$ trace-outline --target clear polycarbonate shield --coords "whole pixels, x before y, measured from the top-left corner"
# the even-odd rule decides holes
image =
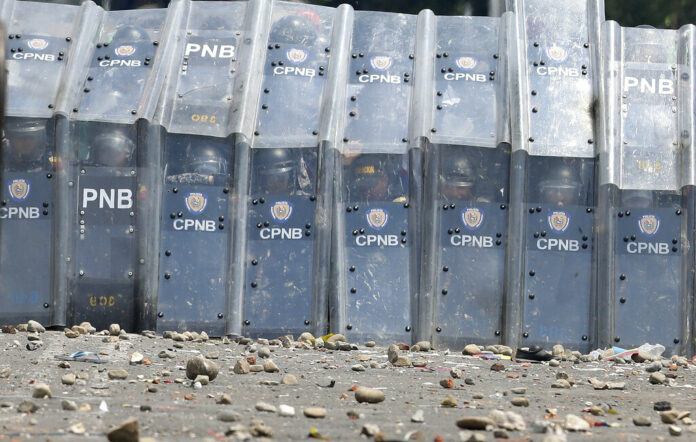
[[[4,306],[0,317],[4,324],[16,324],[30,319],[47,320],[49,314],[51,286],[50,274],[51,268],[53,197],[54,170],[52,163],[55,143],[53,120],[9,117],[5,121],[2,140],[2,186],[0,196],[0,257],[2,261],[0,273],[3,283],[0,289],[0,297]]]
[[[488,343],[498,343],[501,335],[505,259],[506,229],[508,192],[509,146],[503,145],[497,149],[447,145],[439,147],[439,203],[437,207],[439,214],[439,258],[434,270],[437,274],[438,288],[434,290],[435,306],[433,325],[433,342],[439,345],[451,345],[462,347],[470,342]]]
[[[4,39],[0,44],[0,129],[1,131],[4,119],[6,95],[6,62],[5,58],[6,54],[6,42]],[[5,27],[0,21],[0,35],[5,35],[6,31]]]
[[[444,144],[466,144],[477,146],[496,147],[499,135],[498,125],[499,115],[503,114],[503,102],[497,99],[500,80],[504,75],[499,69],[498,37],[500,20],[496,18],[472,17],[438,17],[437,22],[437,45],[435,57],[435,82],[433,130],[430,136],[433,143]]]
[[[185,2],[186,11],[185,28],[175,31],[181,40],[173,58],[161,121],[165,129],[164,156],[160,222],[161,226],[157,306],[157,330],[202,330],[217,337],[225,333],[227,305],[227,274],[230,255],[228,247],[231,221],[228,217],[234,153],[229,130],[233,103],[232,96],[237,84],[239,46],[245,44],[244,27],[246,4],[242,2]]]
[[[148,81],[161,44],[163,27],[167,11],[163,9],[151,9],[140,11],[117,11],[106,13],[97,34],[97,39],[92,48],[92,54],[89,58],[89,69],[83,84],[81,99],[78,105],[80,120],[132,122],[139,117],[137,111]]]
[[[243,32],[246,2],[226,2],[223,7],[216,1],[187,2],[187,17],[184,21],[185,29],[177,30],[177,35],[182,41],[176,50],[170,82],[170,94],[167,99],[167,105],[162,118],[163,123],[169,132],[184,133],[197,133],[202,135],[227,136],[226,130],[230,122],[230,108],[236,83],[239,63],[238,54],[244,38]]]
[[[693,95],[693,26],[687,26],[677,31],[667,30],[621,28],[609,21],[603,28],[603,44],[607,47],[604,63],[604,97],[603,117],[606,121],[602,157],[601,199],[603,232],[608,232],[606,240],[610,245],[600,256],[606,270],[599,273],[599,288],[608,294],[599,307],[609,314],[601,330],[603,341],[628,348],[647,342],[663,344],[672,353],[682,351],[687,344],[693,292],[693,251],[689,248],[693,240],[693,182],[689,171],[693,171]],[[636,315],[640,315],[643,320],[635,321]]]
[[[160,275],[157,330],[202,330],[218,336],[224,333],[225,291],[225,273],[228,260],[226,219],[229,199],[229,184],[231,165],[230,145],[226,141],[215,138],[192,135],[169,135],[165,149],[164,178],[161,223]]]
[[[336,197],[336,212],[341,215],[342,235],[335,237],[341,258],[338,263],[345,287],[340,287],[339,304],[333,309],[341,312],[332,330],[355,337],[383,341],[390,339],[410,340],[413,318],[410,291],[410,265],[408,159],[406,154],[414,52],[415,17],[389,13],[355,12],[350,54],[342,151],[340,188]]]
[[[599,5],[600,0],[563,0],[514,0],[509,2],[517,17],[519,51],[511,53],[511,57],[516,58],[518,54],[524,58],[518,62],[519,82],[512,85],[513,90],[518,90],[524,112],[518,116],[520,122],[513,122],[513,132],[519,131],[523,145],[514,146],[513,150],[524,149],[533,155],[583,157],[592,157],[594,137],[593,124],[593,77],[595,69],[592,52],[603,10]]]
[[[263,82],[251,159],[251,183],[248,201],[247,274],[244,295],[243,330],[245,335],[277,336],[286,333],[298,334],[312,329],[315,322],[312,316],[313,296],[312,287],[314,244],[314,217],[316,196],[318,132],[322,97],[328,65],[334,9],[278,2],[274,4],[268,39]]]
[[[255,135],[253,142],[254,147],[316,147],[320,120],[320,109],[330,53],[330,42],[335,9],[282,2],[275,2],[273,8],[264,67],[263,90],[260,99]]]
[[[8,91],[6,111],[8,115],[32,117],[51,117],[56,104],[55,100],[59,89],[65,80],[64,76],[69,54],[74,44],[73,39],[77,38],[77,26],[81,8],[76,6],[62,5],[24,1],[6,0],[1,7],[7,31],[6,38],[7,51],[6,55]]]
[[[107,329],[111,323],[119,323],[124,330],[135,330],[134,282],[136,270],[136,201],[138,197],[137,178],[137,132],[134,126],[82,122],[76,124],[77,155],[78,165],[75,181],[77,193],[76,202],[72,218],[76,221],[72,224],[74,243],[74,273],[70,287],[73,324],[88,321],[98,329]]]
[[[355,15],[351,47],[351,60],[348,78],[347,99],[343,151],[347,153],[384,152],[395,152],[394,146],[401,146],[401,151],[405,152],[408,140],[409,107],[412,91],[415,27],[416,21],[414,16],[399,14],[378,13],[358,11]]]
[[[523,344],[528,345],[536,344],[546,347],[559,343],[577,348],[586,349],[590,347],[592,335],[591,329],[592,235],[594,196],[594,161],[590,159],[551,157],[530,157],[526,184],[527,194],[525,205],[526,212],[524,296],[523,311]]]

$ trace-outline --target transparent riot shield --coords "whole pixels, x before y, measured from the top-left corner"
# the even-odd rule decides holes
[[[425,194],[425,226],[432,226],[433,231],[424,233],[424,248],[422,294],[431,294],[433,305],[428,337],[437,345],[461,347],[469,343],[498,343],[501,335],[508,193],[509,150],[501,122],[505,119],[503,70],[499,63],[499,18],[437,17],[437,46],[434,53],[432,106],[433,123],[426,155]],[[428,307],[419,309],[421,315],[429,313]]]
[[[315,235],[313,229],[316,198],[318,131],[320,124],[320,111],[329,55],[334,9],[278,2],[274,4],[268,42],[255,136],[253,142],[248,219],[247,274],[244,297],[244,336],[276,336],[288,333],[296,334],[314,329],[317,322],[325,323],[324,318],[313,318],[313,306],[317,303],[313,289]]]
[[[176,31],[180,41],[170,67],[168,89],[163,100],[160,118],[164,130],[164,177],[161,189],[159,277],[157,292],[157,330],[196,330],[219,336],[224,334],[226,325],[229,248],[229,216],[234,150],[230,134],[232,99],[238,77],[238,52],[245,43],[245,3],[193,2],[185,1],[183,27]]]
[[[346,334],[352,339],[399,340],[409,341],[414,317],[410,293],[413,288],[411,282],[409,215],[409,159],[407,153],[409,108],[411,96],[416,21],[414,16],[365,12],[355,12],[350,54],[350,67],[347,86],[342,159],[339,164],[342,174],[336,200],[337,226],[334,241],[339,257],[331,264],[337,267],[337,296],[332,307],[332,331]]]
[[[157,100],[160,81],[155,78],[159,71],[160,43],[167,11],[161,10],[103,12],[99,28],[85,58],[89,67],[80,79],[80,94],[72,110],[70,141],[76,160],[76,167],[70,169],[77,193],[72,199],[70,231],[71,235],[72,263],[68,285],[71,296],[70,323],[91,322],[97,329],[106,329],[112,323],[118,323],[125,331],[142,327],[138,320],[143,301],[136,296],[136,282],[147,267],[137,259],[146,257],[139,242],[150,235],[142,230],[142,220],[151,219],[154,195],[143,179],[151,174],[154,165],[148,164],[145,149],[146,119],[153,119],[146,103]]]
[[[0,320],[4,324],[16,324],[32,319],[48,324],[53,308],[65,308],[64,303],[55,298],[51,278],[58,235],[55,230],[55,206],[56,175],[61,172],[61,160],[56,156],[55,125],[54,111],[63,107],[58,97],[67,80],[67,59],[73,55],[75,41],[79,38],[80,7],[8,0],[0,4],[0,16],[8,32],[3,34],[6,55],[4,59],[7,75],[6,121],[2,136],[2,156],[0,205],[0,301],[3,305]]]
[[[621,28],[613,22],[606,22],[602,29],[602,42],[606,49],[603,60],[604,102],[602,117],[606,119],[601,157],[602,165],[600,203],[603,240],[609,245],[600,254],[599,291],[608,294],[602,299],[598,310],[605,313],[600,324],[602,344],[631,348],[647,342],[664,345],[670,353],[679,353],[689,348],[693,285],[693,144],[694,116],[690,110],[694,94],[693,69],[694,27],[689,25],[677,31],[667,30]]]
[[[6,42],[3,40],[0,44],[0,130],[2,130],[4,118],[5,107],[6,85],[6,63],[5,59],[6,55]],[[6,31],[4,25],[0,21],[0,35],[5,35]]]
[[[528,346],[536,344],[548,348],[557,343],[583,351],[589,350],[595,338],[594,291],[592,286],[594,193],[594,107],[598,27],[604,16],[600,0],[550,2],[546,0],[510,1],[516,17],[509,50],[512,96],[512,148],[510,190],[511,208],[508,231],[509,251],[508,256],[505,342],[511,345]]]

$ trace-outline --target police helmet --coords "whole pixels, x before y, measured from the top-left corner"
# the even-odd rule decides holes
[[[380,156],[368,154],[364,154],[357,157],[350,166],[350,171],[351,187],[360,195],[364,195],[368,194],[379,185],[384,178],[388,179],[385,162]]]
[[[316,26],[308,17],[297,15],[291,15],[282,18],[275,23],[271,29],[269,42],[295,44],[306,46],[312,46],[317,38]]]
[[[126,25],[118,28],[114,34],[111,41],[116,43],[123,42],[128,43],[142,41],[148,41],[150,38],[147,32],[142,28],[138,26],[130,25]]]
[[[472,187],[474,182],[474,171],[468,158],[464,156],[457,156],[459,157],[446,159],[443,164],[441,176],[444,184],[449,187],[466,188]]]
[[[202,175],[217,175],[227,173],[227,161],[217,148],[210,146],[202,145],[204,146],[189,147],[187,154],[187,160],[188,168],[194,173]]]
[[[92,162],[96,165],[111,167],[123,167],[129,164],[134,150],[135,144],[122,130],[116,129],[100,133],[96,135],[93,141],[91,149],[91,153]]]
[[[565,164],[562,164],[557,167],[552,168],[544,178],[538,183],[538,188],[545,202],[556,204],[576,204],[580,196],[581,186],[581,181],[577,171]]]
[[[255,172],[260,180],[269,188],[276,188],[275,184],[289,186],[294,184],[295,180],[296,162],[291,153],[286,149],[263,148],[254,153],[254,162]]]
[[[45,120],[35,119],[14,119],[11,121],[7,121],[3,133],[3,148],[8,150],[13,159],[23,161],[31,161],[38,160],[41,156],[48,142],[47,128]]]

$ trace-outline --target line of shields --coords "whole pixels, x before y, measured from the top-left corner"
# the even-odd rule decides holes
[[[673,352],[691,352],[694,282],[694,71],[695,29],[625,28],[605,19],[602,0],[511,0],[503,17],[444,17],[426,10],[416,15],[355,11],[348,5],[332,8],[270,0],[239,2],[172,1],[167,9],[107,11],[89,1],[77,6],[6,0],[0,6],[0,18],[5,24],[7,87],[0,178],[0,323],[15,324],[34,319],[56,328],[89,321],[100,330],[115,322],[127,330],[203,330],[212,335],[278,336],[308,331],[320,336],[330,332],[384,342],[430,340],[440,346],[462,347],[469,343],[549,346],[558,343],[584,351],[601,346],[660,343]]]

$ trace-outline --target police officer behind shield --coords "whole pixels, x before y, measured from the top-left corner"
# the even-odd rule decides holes
[[[372,154],[360,154],[346,166],[348,173],[346,184],[348,201],[363,201],[367,202],[384,201],[403,202],[407,200],[400,177],[395,172],[401,169],[397,166],[390,169],[388,159],[384,155]],[[394,169],[394,173],[389,172]]]
[[[210,145],[192,146],[190,143],[185,150],[184,157],[178,161],[170,162],[166,167],[178,168],[177,173],[173,174],[167,173],[166,183],[193,184],[224,185],[227,181],[228,164],[227,160],[219,149]]]
[[[578,173],[566,164],[559,164],[558,167],[552,169],[538,184],[538,189],[541,202],[555,206],[571,206],[578,205],[580,201],[582,185]]]
[[[132,140],[121,130],[115,129],[108,131],[99,133],[95,137],[90,147],[90,151],[88,155],[88,162],[90,166],[116,168],[127,167],[132,164],[132,158],[135,146]]]
[[[260,148],[254,154],[254,188],[265,194],[286,195],[309,195],[311,191],[311,180],[308,173],[308,161],[301,153],[291,149]]]
[[[465,201],[473,199],[474,193],[474,174],[469,159],[462,155],[458,155],[453,159],[449,158],[444,160],[441,169],[441,175],[440,175],[442,190],[442,194],[445,199],[453,201]]]
[[[5,123],[2,140],[3,158],[8,169],[14,171],[39,171],[46,167],[45,162],[44,154],[47,150],[48,137],[46,131],[46,121],[29,119],[27,120],[22,119]]]

